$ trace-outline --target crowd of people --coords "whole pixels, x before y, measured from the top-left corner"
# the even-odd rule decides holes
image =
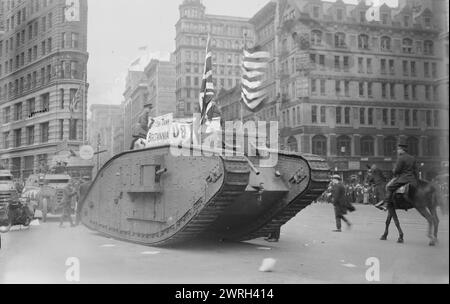
[[[90,186],[90,177],[84,177],[80,179],[74,178],[67,184],[63,191],[63,196],[61,201],[60,201],[57,209],[61,211],[60,223],[60,227],[64,227],[64,222],[68,221],[72,227],[76,226],[80,221],[79,214],[81,205],[80,203],[86,194]],[[48,201],[57,199],[56,189],[48,185],[48,182],[41,180],[39,186],[39,191],[34,197],[25,197],[27,204],[34,203],[38,208],[43,206],[43,200],[45,199]],[[18,197],[22,196],[25,185],[26,184],[18,179],[15,183]],[[75,224],[72,219],[72,215],[76,216]]]
[[[367,184],[351,182],[343,182],[344,193],[344,197],[346,201],[353,204],[357,204],[374,205],[379,202],[377,199],[377,193],[376,186]],[[316,202],[325,203],[330,203],[331,195],[331,187],[325,192],[321,196]]]

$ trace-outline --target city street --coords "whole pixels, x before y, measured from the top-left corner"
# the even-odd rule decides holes
[[[32,227],[28,230],[14,231],[2,236],[2,248],[0,252],[0,283],[65,283],[66,261],[71,256],[80,260],[80,283],[195,283],[199,284],[240,283],[262,284],[293,283],[366,283],[366,260],[371,257],[380,259],[381,283],[449,283],[449,227],[448,216],[441,216],[440,242],[437,247],[429,247],[426,235],[426,222],[416,211],[398,212],[405,234],[405,244],[396,244],[397,232],[395,226],[391,226],[391,234],[388,241],[379,241],[384,228],[385,214],[372,207],[357,205],[357,212],[348,216],[354,224],[352,230],[345,230],[341,233],[332,233],[335,223],[332,205],[318,204],[309,207],[283,228],[280,243],[268,243],[260,239],[245,243],[193,243],[177,248],[152,248],[108,239],[82,227],[60,229],[56,221]],[[259,268],[264,258],[275,258],[277,262],[273,272],[259,272]]]

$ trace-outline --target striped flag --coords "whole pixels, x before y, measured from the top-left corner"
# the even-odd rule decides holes
[[[250,111],[257,112],[264,104],[267,99],[267,90],[263,87],[264,83],[264,77],[267,71],[268,63],[271,55],[267,52],[261,51],[259,46],[248,50],[244,50],[244,55],[242,67],[242,86],[241,101]]]
[[[212,105],[212,101],[215,95],[212,72],[212,60],[211,43],[210,35],[208,35],[206,50],[206,54],[205,61],[203,77],[200,93],[199,99],[202,123],[204,123],[207,113]]]
[[[74,113],[76,108],[78,104],[81,100],[82,88],[81,84],[80,86],[76,92],[73,98],[70,100],[69,109],[71,113]]]

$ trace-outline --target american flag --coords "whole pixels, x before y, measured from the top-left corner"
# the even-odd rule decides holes
[[[205,64],[204,69],[203,78],[201,87],[199,99],[202,122],[204,122],[208,111],[209,111],[211,104],[212,106],[211,100],[212,101],[215,95],[212,72],[212,63],[211,40],[209,34],[208,36],[206,50]]]
[[[81,101],[82,87],[82,85],[80,85],[80,86],[77,90],[73,98],[70,100],[69,109],[71,113],[74,113],[76,108],[77,108],[78,103]]]
[[[264,89],[264,77],[266,73],[270,56],[268,52],[261,51],[259,46],[248,50],[244,50],[244,55],[242,67],[242,88],[241,99],[243,104],[252,112],[257,112],[264,104],[267,99],[267,92],[265,87]]]

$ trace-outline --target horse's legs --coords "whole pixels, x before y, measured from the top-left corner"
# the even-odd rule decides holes
[[[396,212],[395,208],[391,207],[390,206],[390,211],[392,214],[393,219],[399,233],[399,237],[397,242],[400,243],[404,243],[404,234],[401,228],[397,213]]]
[[[431,207],[430,210],[433,220],[434,230],[434,235],[435,241],[438,241],[438,235],[439,223],[440,223],[437,211],[437,207],[435,206],[433,207]]]
[[[391,223],[392,218],[392,214],[390,210],[388,210],[388,213],[386,221],[385,231],[381,238],[379,239],[382,240],[387,240],[387,239],[389,232],[389,227]]]
[[[433,218],[431,214],[427,211],[425,207],[420,207],[422,208],[417,208],[418,212],[427,220],[428,224],[428,235],[426,235],[430,238],[430,242],[429,244],[430,246],[434,246],[436,243],[435,237],[433,235],[433,230],[432,232],[433,224]]]

